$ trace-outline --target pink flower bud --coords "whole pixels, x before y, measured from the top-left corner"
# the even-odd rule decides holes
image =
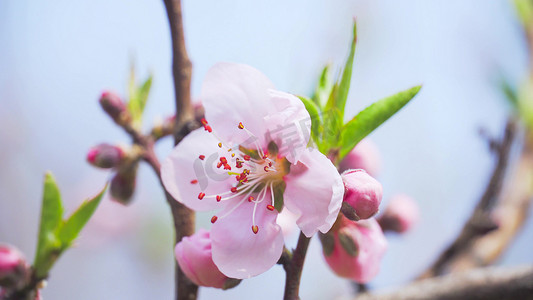
[[[341,162],[339,166],[339,171],[343,172],[350,169],[364,169],[368,173],[373,176],[377,176],[381,168],[381,161],[379,153],[378,148],[371,140],[367,139],[363,139],[351,152],[347,154]]]
[[[87,155],[87,161],[92,165],[96,167],[103,168],[111,168],[116,167],[125,156],[125,154],[123,150],[117,146],[103,143],[96,146],[92,147],[89,151]]]
[[[343,209],[343,213],[349,217],[345,209],[346,207],[353,208],[353,212],[357,215],[355,219],[367,219],[373,216],[378,212],[382,197],[382,185],[375,179],[363,170],[359,169],[355,170],[348,170],[341,174],[345,189]],[[347,203],[350,206],[346,206]]]
[[[27,275],[27,268],[25,260],[22,254],[18,250],[13,247],[6,245],[0,245],[0,286],[8,288],[12,288],[23,280],[25,280],[25,276]]]
[[[419,220],[419,209],[415,201],[409,196],[403,194],[399,194],[392,197],[382,216],[378,219],[379,223],[384,231],[392,231],[400,233],[403,233],[409,230]]]
[[[130,164],[121,166],[118,172],[114,176],[111,181],[110,186],[110,193],[112,198],[119,203],[126,205],[130,203],[135,190],[136,182],[136,176],[138,165],[135,161]]]
[[[220,272],[216,265],[214,263],[212,257],[210,233],[204,229],[200,229],[198,232],[191,236],[182,238],[184,239],[175,246],[175,255],[180,267],[189,279],[196,284],[200,286],[212,287],[226,289],[236,286],[241,281],[235,279],[229,278]]]
[[[101,96],[99,101],[101,106],[106,113],[118,124],[123,124],[130,121],[131,117],[128,110],[126,105],[120,97],[120,96],[113,92],[109,91],[104,91]]]
[[[387,242],[380,227],[375,219],[371,219],[355,222],[349,220],[341,216],[341,224],[337,229],[331,231],[326,234],[321,236],[321,241],[323,245],[323,251],[326,262],[330,267],[338,276],[350,279],[360,283],[365,283],[371,280],[378,274],[382,258],[387,248]]]

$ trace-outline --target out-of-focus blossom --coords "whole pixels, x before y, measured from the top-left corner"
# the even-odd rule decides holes
[[[378,147],[370,140],[367,138],[359,142],[355,148],[351,152],[346,155],[339,165],[340,173],[350,169],[363,169],[372,176],[376,177],[381,169],[381,160]]]
[[[113,200],[125,205],[129,204],[135,191],[137,170],[138,168],[138,162],[131,162],[127,164],[121,165],[119,169],[112,179],[110,185],[110,194]]]
[[[378,220],[384,232],[385,231],[392,231],[400,233],[403,233],[409,230],[416,224],[419,219],[419,209],[417,204],[410,196],[403,194],[399,194],[392,197],[383,214]]]
[[[89,151],[87,155],[87,161],[92,165],[96,167],[103,168],[110,168],[117,167],[122,159],[125,157],[125,153],[119,146],[112,145],[105,143],[103,143],[96,146],[92,147]]]
[[[0,245],[0,286],[8,289],[12,289],[17,288],[24,284],[26,281],[28,273],[28,268],[27,264],[23,255],[20,251],[13,247],[8,245]]]
[[[387,242],[379,225],[374,218],[355,222],[341,216],[338,226],[335,224],[335,229],[326,234],[321,236],[324,256],[327,263],[330,267],[338,276],[350,279],[360,283],[366,283],[375,277],[379,272],[381,260],[387,248]]]
[[[240,281],[228,277],[221,273],[213,261],[212,257],[210,233],[204,229],[200,229],[198,232],[191,236],[182,238],[184,239],[175,246],[175,256],[182,270],[191,281],[200,286],[211,287],[226,289],[235,286]]]
[[[345,189],[344,198],[344,202],[349,205],[348,208],[352,207],[356,215],[356,219],[367,219],[373,216],[378,212],[382,197],[382,185],[362,169],[357,169],[353,170],[348,170],[341,174]],[[343,206],[343,213],[348,216],[348,213],[344,211],[346,206]]]
[[[341,178],[332,162],[317,150],[307,149],[311,125],[301,121],[309,119],[309,115],[301,101],[293,95],[273,90],[273,85],[262,73],[247,65],[221,63],[212,68],[208,73],[203,85],[201,97],[207,121],[201,120],[204,127],[189,134],[172,152],[162,165],[162,180],[168,192],[191,209],[201,211],[219,209],[219,213],[212,218],[213,227],[211,233],[213,260],[221,272],[230,277],[243,279],[265,272],[277,262],[281,255],[284,243],[282,231],[276,220],[283,207],[298,215],[297,224],[308,238],[318,231],[325,232],[329,231],[339,212],[344,191]]]

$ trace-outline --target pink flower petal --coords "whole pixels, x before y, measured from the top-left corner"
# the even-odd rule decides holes
[[[295,96],[287,93],[271,90],[270,93],[272,102],[278,112],[268,116],[265,119],[266,125],[269,131],[269,135],[274,142],[278,145],[280,151],[279,155],[286,158],[291,163],[296,164],[303,152],[305,152],[310,138],[311,118],[301,100]]]
[[[266,207],[270,202],[270,196],[267,191],[266,199],[257,205],[255,219],[258,230],[256,235],[252,230],[252,214],[254,206],[253,202],[245,201],[229,215],[216,221],[211,230],[213,260],[221,272],[229,277],[243,279],[258,275],[270,269],[280,258],[284,246],[283,235],[280,226],[276,224],[276,218],[278,213],[275,211],[269,211]],[[231,209],[229,205],[225,210]],[[224,211],[219,214],[223,215]]]
[[[201,92],[201,97],[205,110],[206,119],[220,138],[230,145],[243,143],[245,147],[254,148],[253,139],[243,130],[238,129],[239,122],[242,122],[246,129],[253,133],[262,148],[268,145],[265,137],[266,129],[264,121],[265,116],[277,112],[271,101],[268,91],[274,87],[269,79],[259,71],[249,65],[230,63],[218,63],[209,70],[204,80]]]
[[[223,207],[226,203],[225,201],[217,202],[215,196],[230,191],[231,187],[235,182],[235,179],[222,170],[216,168],[220,156],[227,155],[227,152],[217,146],[219,142],[212,133],[209,133],[202,128],[192,132],[183,139],[172,151],[162,164],[161,173],[163,183],[166,189],[173,197],[193,210],[202,211],[210,210]],[[202,200],[198,199],[201,192],[206,194]],[[206,157],[202,160],[199,158],[200,154]]]
[[[336,219],[338,214],[343,200],[344,188],[342,180],[340,175],[335,167],[328,158],[317,150],[308,150],[301,155],[298,165],[292,166],[290,173],[285,177],[286,181],[286,189],[284,193],[284,203],[287,208],[299,216],[297,223],[304,234],[309,238],[319,230],[324,233],[328,232]]]

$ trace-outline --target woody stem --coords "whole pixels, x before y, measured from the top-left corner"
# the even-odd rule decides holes
[[[286,282],[285,287],[284,300],[300,300],[299,291],[300,281],[304,263],[310,240],[310,238],[307,238],[301,231],[296,248],[293,252],[292,257],[289,262],[284,264],[284,268],[286,272]]]

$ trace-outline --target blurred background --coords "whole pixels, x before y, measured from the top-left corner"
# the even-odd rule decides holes
[[[280,90],[310,95],[323,65],[330,62],[339,67],[347,55],[353,16],[358,20],[358,41],[352,86],[346,113],[351,116],[375,100],[415,85],[424,84],[421,93],[404,109],[369,137],[379,146],[383,168],[378,178],[384,186],[384,204],[395,193],[407,193],[416,199],[422,212],[419,225],[405,236],[389,236],[389,248],[377,278],[370,284],[371,288],[391,288],[407,282],[425,269],[457,234],[484,190],[494,163],[486,142],[478,134],[480,127],[495,135],[501,134],[509,108],[497,84],[502,74],[512,82],[519,82],[527,70],[526,43],[510,2],[506,0],[482,1],[398,1],[308,0],[256,2],[246,1],[183,1],[187,45],[193,65],[193,95],[198,95],[203,77],[210,66],[219,61],[230,61],[250,64],[265,73]],[[129,142],[128,138],[101,110],[97,101],[102,90],[110,88],[125,96],[130,62],[134,62],[140,79],[152,72],[154,80],[145,118],[146,128],[155,120],[174,113],[169,30],[162,0],[66,1],[1,0],[0,5],[0,241],[16,245],[32,260],[34,254],[44,172],[49,169],[55,174],[67,206],[72,210],[86,197],[96,194],[110,177],[109,172],[95,169],[86,163],[85,156],[90,147],[101,142]],[[127,208],[106,199],[74,248],[66,253],[53,270],[43,295],[45,299],[170,299],[173,292],[173,262],[170,214],[161,189],[154,175],[146,165],[141,166],[134,202]],[[313,239],[304,270],[301,292],[302,299],[327,299],[349,295],[351,287],[347,281],[337,278],[325,265],[318,241]],[[283,293],[284,271],[276,266],[267,273],[241,283],[239,287],[226,292],[209,288],[200,289],[200,299],[280,299]],[[513,265],[532,262],[533,221],[529,221],[498,264]],[[169,153],[173,142],[165,140],[157,147],[161,159]],[[208,214],[198,216],[198,226],[208,227]],[[296,235],[288,242],[295,244]]]

